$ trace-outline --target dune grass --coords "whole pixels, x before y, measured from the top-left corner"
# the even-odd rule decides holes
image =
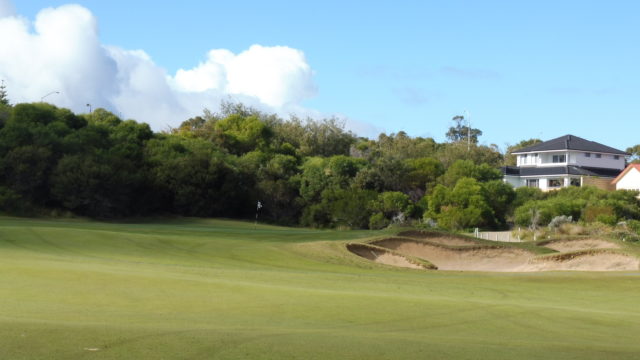
[[[484,359],[636,359],[640,351],[640,312],[638,308],[639,272],[594,273],[564,272],[504,274],[498,273],[448,272],[399,269],[374,264],[344,251],[344,243],[383,235],[379,232],[361,231],[347,232],[284,228],[221,220],[170,220],[123,223],[0,218],[0,359],[405,359],[409,358]]]

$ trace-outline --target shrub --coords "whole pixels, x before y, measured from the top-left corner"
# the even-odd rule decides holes
[[[389,220],[385,217],[383,213],[379,212],[372,215],[369,220],[369,228],[373,230],[376,230],[384,228],[388,226],[389,224]]]
[[[627,228],[635,233],[640,235],[640,221],[636,220],[627,220],[626,223]]]
[[[572,216],[560,215],[555,217],[550,221],[550,222],[548,226],[550,229],[557,229],[562,225],[567,224],[572,222],[573,220]]]
[[[603,205],[590,205],[585,207],[582,214],[582,220],[587,222],[591,222],[598,221],[600,217],[604,218],[614,216],[614,211],[611,206]]]
[[[608,225],[613,226],[617,224],[617,217],[614,215],[609,215],[601,214],[596,217],[596,221]]]
[[[557,232],[564,235],[573,235],[571,236],[580,235],[588,235],[588,230],[583,226],[578,224],[572,223],[564,223],[566,224],[562,224],[558,227]]]

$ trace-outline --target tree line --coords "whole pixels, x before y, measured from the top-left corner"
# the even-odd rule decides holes
[[[293,117],[287,120],[234,103],[223,103],[219,112],[204,111],[202,115],[184,121],[178,128],[154,133],[147,124],[122,119],[105,109],[97,109],[89,114],[78,114],[46,103],[10,104],[0,102],[0,210],[10,214],[27,215],[68,213],[100,219],[139,216],[173,215],[211,217],[253,218],[257,202],[261,201],[260,218],[270,222],[292,225],[376,229],[395,223],[422,223],[452,229],[478,227],[500,229],[515,221],[525,225],[531,209],[554,208],[545,202],[561,194],[546,194],[530,189],[514,189],[503,181],[499,166],[511,162],[496,147],[477,144],[480,130],[465,128],[458,117],[447,134],[449,141],[440,143],[431,138],[409,137],[406,133],[382,134],[376,139],[361,138],[346,130],[338,119],[331,118],[315,121]],[[591,202],[577,204],[570,211],[574,216],[577,208],[591,206],[592,217],[611,221],[639,217],[637,200],[632,196],[622,196],[609,201],[607,195],[587,194]],[[537,140],[524,140],[515,146],[526,146]],[[549,209],[550,215],[564,212]]]

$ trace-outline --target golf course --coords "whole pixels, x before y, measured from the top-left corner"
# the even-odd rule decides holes
[[[238,221],[181,218],[117,222],[101,222],[78,219],[36,219],[0,217],[0,359],[447,359],[637,359],[640,353],[640,274],[639,269],[611,271],[559,271],[546,267],[535,268],[549,271],[492,271],[436,269],[399,267],[376,262],[348,250],[348,243],[395,255],[397,251],[417,245],[392,239],[400,229],[344,231],[278,227]],[[640,245],[618,242],[610,246],[590,239],[604,255],[625,253],[635,260],[640,252]],[[555,242],[534,255],[546,259],[557,249],[573,251],[585,242],[571,244]],[[434,243],[424,244],[417,250],[436,249],[442,258],[464,241],[441,249]],[[477,247],[465,257],[471,258],[479,253]]]

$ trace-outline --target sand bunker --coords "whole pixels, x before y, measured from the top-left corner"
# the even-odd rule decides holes
[[[585,253],[563,254],[555,255],[550,257],[548,256],[533,259],[526,265],[524,265],[520,271],[545,271],[564,270],[587,271],[621,271],[638,270],[640,265],[640,259],[623,254],[610,252],[583,252]]]
[[[410,261],[405,257],[387,250],[363,244],[349,244],[347,246],[348,250],[357,255],[377,263],[401,267],[416,269],[425,269],[426,267],[414,263]]]
[[[506,272],[524,272],[569,270],[580,271],[637,271],[640,266],[640,259],[611,249],[618,246],[606,241],[593,239],[583,240],[566,240],[549,242],[546,246],[552,245],[558,248],[574,250],[580,247],[589,246],[589,250],[585,250],[540,256],[532,252],[512,247],[496,246],[465,246],[453,247],[429,242],[432,238],[427,241],[404,238],[389,238],[372,242],[371,244],[351,244],[347,247],[352,253],[376,262],[390,265],[414,268],[427,268],[409,260],[409,258],[424,259],[436,266],[440,270]],[[385,253],[385,249],[393,250]],[[594,245],[601,248],[594,249]]]
[[[440,233],[424,231],[406,231],[398,234],[398,236],[415,238],[429,240],[427,241],[445,245],[453,246],[457,246],[476,245],[476,243],[472,240],[449,236],[444,236]]]
[[[577,239],[575,240],[555,240],[540,244],[542,246],[561,252],[566,252],[582,250],[593,249],[615,249],[621,247],[616,244],[608,241],[597,239]]]
[[[528,260],[533,257],[533,253],[517,249],[494,247],[456,248],[457,249],[423,243],[419,241],[391,238],[374,242],[375,245],[386,248],[392,249],[400,253],[428,260],[441,270],[491,271],[505,272],[514,271]]]

